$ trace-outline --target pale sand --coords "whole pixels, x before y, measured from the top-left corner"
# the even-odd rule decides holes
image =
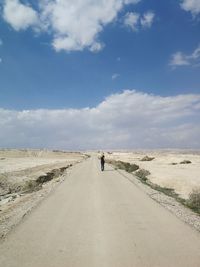
[[[150,181],[163,187],[171,188],[182,197],[187,199],[192,191],[194,189],[200,187],[200,152],[184,151],[173,151],[151,151],[129,152],[114,152],[111,154],[106,154],[106,158],[112,158],[114,159],[137,164],[143,169],[149,170],[151,174],[147,177]],[[151,161],[141,161],[142,158],[147,155],[150,157],[155,157],[155,159]],[[193,163],[189,164],[179,164],[184,160],[189,160]],[[172,165],[172,163],[178,163],[177,165]]]
[[[74,152],[46,151],[48,150],[29,150],[5,149],[1,149],[0,152],[0,195],[2,195],[9,191],[10,186],[16,188],[23,183],[29,180],[36,180],[39,176],[44,175],[54,169],[57,169],[68,166],[83,160],[86,157],[83,154]]]
[[[14,226],[20,222],[22,218],[46,196],[50,193],[57,184],[62,182],[64,178],[70,171],[72,166],[88,157],[82,153],[39,150],[34,150],[0,149],[0,238],[6,235]],[[34,184],[34,181],[41,177],[46,177],[48,182],[42,183],[37,189],[37,184]],[[33,186],[32,190],[34,190],[34,185],[36,185],[35,191],[32,192],[28,185]],[[48,175],[51,176],[51,181],[48,180]]]
[[[56,152],[44,150],[19,150],[15,149],[9,150],[4,149],[0,150],[0,174],[3,173],[8,173],[25,170],[25,169],[48,164],[65,163],[72,163],[77,162],[77,161],[82,159],[83,157],[84,156],[79,153],[61,152]]]

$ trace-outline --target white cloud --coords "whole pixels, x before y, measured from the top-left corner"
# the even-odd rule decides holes
[[[120,77],[120,74],[116,73],[114,73],[111,78],[113,79],[111,80],[115,80]]]
[[[138,24],[140,16],[138,13],[133,12],[130,12],[126,13],[124,20],[125,27],[126,26],[130,27],[133,31],[137,31],[138,29]]]
[[[155,16],[154,12],[150,11],[146,12],[148,13],[145,13],[141,19],[141,25],[145,28],[150,28],[152,26]]]
[[[194,15],[196,15],[200,13],[200,0],[182,0],[181,3],[181,7],[186,11],[190,12]]]
[[[24,30],[31,26],[35,26],[38,22],[38,19],[37,12],[27,5],[21,4],[19,0],[5,0],[4,8],[3,10],[3,14],[4,20],[10,24],[16,31],[23,30]]]
[[[172,67],[185,66],[189,65],[194,66],[199,64],[200,62],[200,45],[191,53],[193,54],[187,55],[179,51],[172,55],[170,62],[170,64]]]
[[[98,52],[104,48],[104,44],[103,44],[99,42],[95,42],[91,45],[90,50],[92,52]]]
[[[143,28],[150,28],[152,25],[155,17],[155,13],[151,11],[149,11],[141,15],[139,13],[131,12],[127,12],[124,18],[124,25],[131,28],[133,31],[137,31]]]
[[[82,1],[61,0],[56,2],[50,1],[45,1],[44,5],[41,5],[42,11],[42,16],[54,33],[54,37],[53,46],[57,51],[62,50],[70,51],[75,50],[84,50],[87,46],[90,50],[95,52],[101,50],[103,46],[99,40],[98,34],[103,30],[104,26],[112,22],[116,18],[118,13],[122,8],[125,4],[132,3],[137,3],[138,1],[111,0],[110,1],[98,0],[92,1],[88,0]]]
[[[2,63],[2,58],[0,58],[0,63]]]
[[[181,148],[185,147],[192,148],[200,148],[199,138],[200,134],[200,124],[199,120],[200,104],[200,95],[182,95],[167,97],[156,96],[134,91],[127,90],[122,93],[109,96],[95,108],[53,110],[43,110],[17,111],[0,109],[0,147],[40,147],[66,149],[82,149],[119,148],[166,148],[170,147]]]
[[[173,53],[170,63],[171,66],[182,66],[191,64],[189,62],[189,61],[185,55],[181,52],[178,52],[174,54]]]
[[[52,34],[53,38],[52,45],[56,51],[64,50],[67,51],[80,51],[86,48],[93,52],[99,52],[104,46],[100,40],[99,42],[99,35],[103,30],[106,25],[112,22],[116,19],[119,12],[125,5],[132,4],[137,4],[141,0],[111,0],[107,1],[103,0],[79,0],[75,1],[69,0],[61,0],[57,1],[51,0],[39,0],[38,8],[37,12],[30,6],[21,3],[20,0],[5,0],[3,11],[4,19],[16,30],[22,30],[31,26],[35,27],[40,25],[41,30]]]
[[[142,0],[124,0],[124,3],[127,4],[136,4],[140,2]]]

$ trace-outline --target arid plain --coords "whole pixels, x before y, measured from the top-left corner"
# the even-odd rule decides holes
[[[88,157],[86,155],[78,152],[53,151],[47,150],[13,149],[1,149],[0,152],[0,237],[5,236],[14,226],[20,222],[22,218],[48,194],[50,193],[55,186],[64,180],[63,176],[76,164]]]
[[[200,186],[200,151],[182,150],[143,150],[138,151],[132,151],[134,152],[127,151],[111,152],[106,154],[107,159],[119,160],[124,162],[128,162],[132,164],[137,164],[140,168],[149,171],[148,179],[153,183],[163,187],[174,189],[174,191],[184,199],[188,199],[190,194],[194,190],[198,189]]]

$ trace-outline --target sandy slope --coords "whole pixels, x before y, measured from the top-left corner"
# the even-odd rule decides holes
[[[151,199],[136,186],[108,166],[103,174],[99,169],[99,162],[94,157],[76,166],[66,180],[36,209],[14,230],[0,246],[0,267],[7,267],[36,267],[64,267],[68,266],[73,267],[162,267],[199,267],[200,259],[200,234],[180,221],[173,215]]]
[[[8,150],[3,148],[0,152],[0,195],[3,195],[10,191],[12,192],[19,191],[17,187],[23,187],[23,184],[27,181],[36,179],[40,176],[45,174],[53,169],[56,169],[73,164],[84,159],[84,155],[80,153],[75,153],[56,151],[55,152],[46,150],[20,150],[14,149]]]

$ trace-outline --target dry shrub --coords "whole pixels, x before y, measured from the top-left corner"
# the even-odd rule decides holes
[[[189,160],[184,160],[179,163],[181,164],[189,164],[193,163]]]
[[[121,169],[126,171],[130,173],[135,171],[139,169],[139,166],[135,164],[132,164],[127,162],[112,160],[106,160],[106,163],[111,164],[117,168],[115,169]]]
[[[200,213],[200,187],[195,189],[190,193],[188,202],[187,203],[189,207]]]
[[[136,173],[135,171],[135,175],[141,179],[142,181],[146,182],[148,180],[147,176],[151,174],[150,173],[149,171],[144,169],[142,169],[138,170]]]
[[[28,180],[30,181],[26,181],[23,188],[23,191],[31,192],[36,191],[40,189],[41,189],[42,185],[40,184],[35,180]]]
[[[141,161],[151,161],[156,158],[153,157],[146,156],[142,158]]]
[[[124,162],[124,169],[128,172],[130,173],[135,171],[139,169],[139,166],[135,164],[131,164],[126,162]]]
[[[6,176],[7,175],[1,174],[0,177],[0,188],[2,188],[6,186],[7,184],[7,180],[8,180]]]

